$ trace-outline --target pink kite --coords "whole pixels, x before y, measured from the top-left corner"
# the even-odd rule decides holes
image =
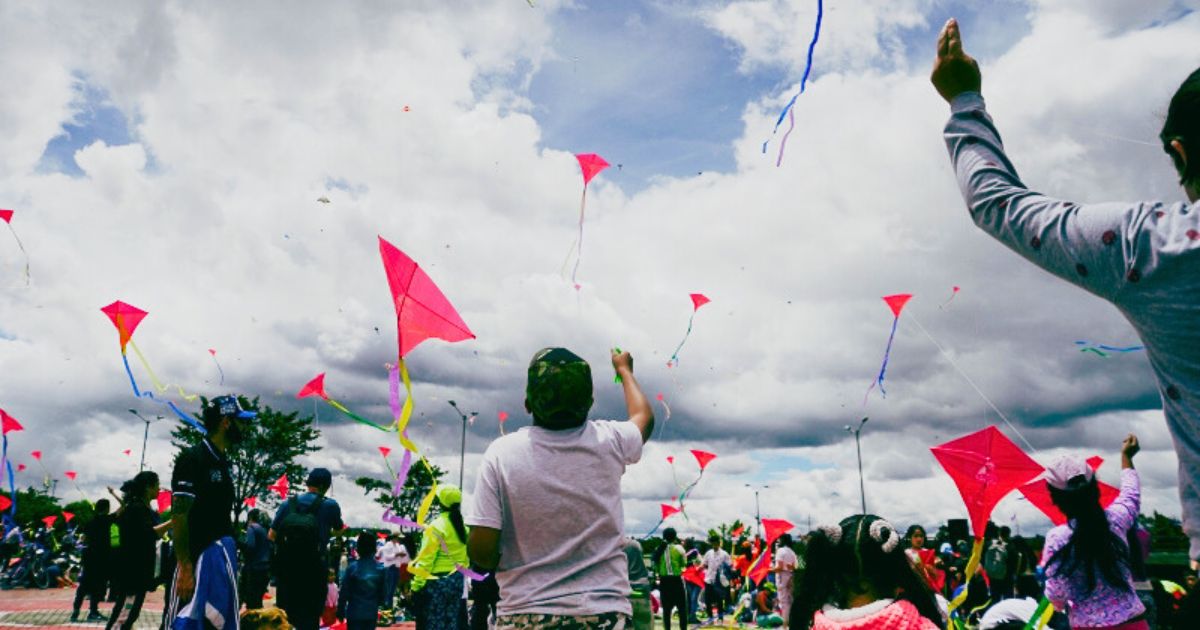
[[[100,310],[107,315],[119,332],[119,340],[122,354],[126,353],[126,347],[139,324],[148,314],[147,312],[120,301],[115,301]]]
[[[68,523],[74,518],[75,514],[67,511],[63,511],[64,521]]]
[[[939,305],[939,309],[943,308],[948,305],[949,305],[952,300],[956,297],[960,290],[960,286],[953,286],[951,296],[943,304]]]
[[[681,511],[680,509],[674,506],[667,504],[660,504],[661,512],[661,518],[665,519]]]
[[[256,507],[257,497],[247,497],[243,502],[244,505],[252,509]]]
[[[131,449],[125,449],[122,451],[124,455],[129,456],[131,455]]]
[[[75,471],[67,471],[64,473],[67,478],[73,481],[75,481],[77,474]]]
[[[667,363],[667,367],[677,366],[679,362],[678,357],[678,353],[686,342],[689,337],[692,330],[695,315],[699,308],[712,301],[701,293],[693,293],[688,295],[693,303],[693,312],[689,318],[689,323],[685,335],[671,356]]]
[[[26,469],[26,465],[22,463],[18,463],[17,472],[22,472]]]
[[[11,507],[12,503],[11,499],[6,496],[0,495],[0,512],[6,511]]]
[[[157,508],[158,513],[162,514],[170,510],[172,502],[172,491],[161,488],[156,498]]]
[[[285,473],[272,485],[267,489],[278,493],[281,499],[286,499],[290,488],[289,482]]]
[[[380,446],[378,449],[383,457],[386,459],[391,452],[391,448],[384,446]]]
[[[23,426],[18,421],[18,420],[5,412],[4,410],[0,409],[0,433],[6,435],[11,431],[23,431]]]
[[[697,461],[702,473],[710,462],[718,456],[716,454],[704,451],[696,450],[689,451],[693,454]]]
[[[314,396],[320,397],[333,407],[353,419],[361,423],[383,431],[391,431],[392,427],[378,424],[356,414],[339,402],[329,397],[326,392],[324,383],[325,373],[320,373],[303,386],[296,396],[299,399]]]
[[[1026,499],[1045,514],[1056,525],[1061,525],[1067,523],[1067,518],[1053,503],[1045,480],[1039,478],[1021,486],[1019,490]],[[1119,489],[1103,482],[1099,482],[1100,503],[1102,507],[1107,508],[1119,495]],[[1087,462],[1095,471],[1099,468],[1104,459],[1097,457],[1088,458]]]
[[[674,456],[667,456],[666,459],[669,463],[673,464],[674,462]]]
[[[30,281],[29,257],[19,237],[12,226],[11,220],[15,211],[8,209],[0,209],[0,220],[2,220],[7,224],[10,231],[20,250],[25,257],[25,266],[24,271],[27,287]]]
[[[404,359],[408,352],[429,338],[438,338],[451,343],[476,338],[467,325],[442,292],[416,262],[383,238],[379,236],[379,250],[382,259],[396,314],[399,359],[398,368],[406,390],[406,398],[396,424],[398,434],[402,437],[411,416],[413,406],[411,385]],[[415,450],[410,443],[405,445],[410,451]]]
[[[795,528],[793,524],[785,519],[762,519],[762,525],[765,531],[766,543],[768,547],[779,537]]]
[[[42,456],[42,452],[39,450],[33,450],[35,451],[31,451],[31,456],[36,460],[40,461]]]
[[[590,153],[588,154],[575,154],[581,170],[584,184],[582,193],[579,223],[579,231],[576,242],[578,249],[577,258],[572,273],[572,283],[577,291],[581,286],[577,280],[577,273],[582,255],[583,233],[587,187],[591,180],[599,173],[611,165],[599,155]],[[574,244],[572,250],[576,249]]]
[[[41,519],[47,529],[53,528],[55,522],[57,519],[57,515],[51,515],[45,517]]]
[[[504,411],[499,411],[497,415],[498,415],[498,422],[499,428],[501,435],[505,435],[504,424],[510,415]]]
[[[888,296],[882,298],[888,306],[894,316],[893,322],[880,370],[876,378],[871,384],[864,396],[863,402],[864,407],[872,390],[878,385],[882,396],[887,397],[883,384],[894,338],[898,324],[898,320],[904,307],[913,296],[909,294],[897,294]]]

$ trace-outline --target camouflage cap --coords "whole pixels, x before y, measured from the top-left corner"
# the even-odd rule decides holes
[[[579,356],[563,348],[544,348],[535,354],[529,365],[526,395],[526,403],[537,425],[552,429],[563,429],[576,427],[583,423],[593,403],[593,383],[589,364]]]

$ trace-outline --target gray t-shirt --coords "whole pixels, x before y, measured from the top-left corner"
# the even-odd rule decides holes
[[[620,480],[627,466],[640,460],[643,442],[640,430],[631,422],[589,421],[577,429],[555,432],[538,426],[526,427],[495,440],[485,452],[472,501],[464,515],[467,524],[500,530],[500,558],[496,574],[501,596],[497,611],[499,615],[525,614],[588,615],[614,612],[632,614],[626,556],[623,551],[624,535]]]
[[[1083,204],[1055,199],[1027,189],[1005,153],[1001,139],[979,93],[967,92],[955,97],[944,136],[964,198],[975,223],[991,236],[1041,268],[1110,302],[1126,317],[1143,342],[1161,394],[1165,417],[1176,446],[1183,527],[1191,542],[1191,559],[1200,558],[1200,325],[1200,207],[1187,203],[1142,202]]]

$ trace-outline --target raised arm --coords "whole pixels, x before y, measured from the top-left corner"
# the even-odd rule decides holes
[[[612,352],[612,364],[622,383],[630,423],[634,423],[639,429],[642,435],[643,443],[650,439],[654,425],[654,419],[652,407],[636,380],[633,373],[633,360],[629,352],[621,352],[615,349]]]

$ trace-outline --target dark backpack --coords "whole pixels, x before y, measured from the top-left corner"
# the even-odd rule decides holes
[[[987,550],[985,554],[984,566],[989,578],[1004,580],[1008,575],[1008,565],[1009,555],[1007,544],[998,540],[992,543]]]
[[[276,532],[275,547],[275,566],[277,573],[300,571],[306,572],[323,569],[324,564],[318,531],[318,512],[324,498],[319,495],[312,504],[306,507],[295,497],[289,499],[287,513]]]

